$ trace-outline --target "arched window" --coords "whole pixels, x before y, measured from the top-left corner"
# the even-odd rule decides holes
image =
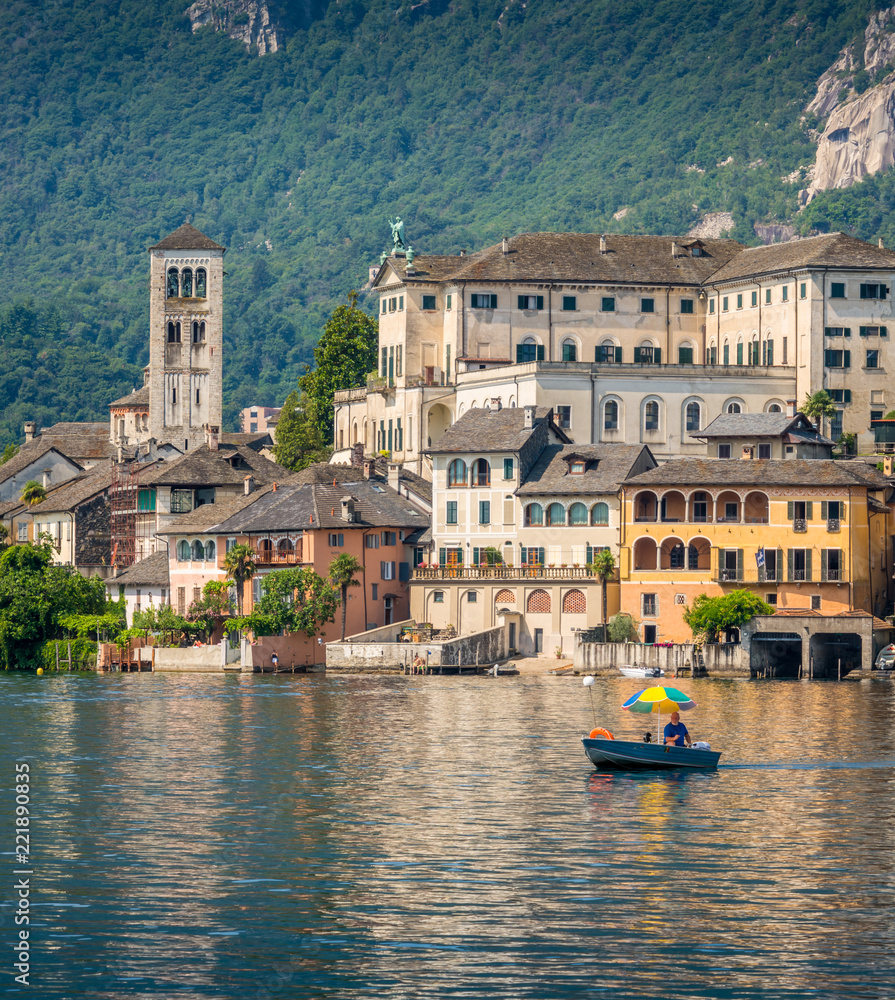
[[[464,461],[457,459],[451,462],[448,469],[448,487],[466,486],[467,482],[467,468]]]
[[[575,614],[586,613],[587,610],[585,594],[579,590],[570,590],[563,596],[562,607],[563,613],[570,614]]]
[[[656,401],[649,401],[645,404],[644,411],[644,429],[647,431],[655,431],[659,430],[659,403]]]
[[[196,276],[196,297],[203,298],[207,297],[206,284],[206,270],[203,268],[197,268],[195,278]]]
[[[192,557],[193,561],[204,561],[204,547],[201,541],[195,540],[192,545]]]
[[[517,347],[517,362],[522,363],[532,362],[538,360],[539,349],[536,340],[532,337],[526,337]],[[541,356],[543,352],[541,349]]]
[[[676,543],[671,548],[669,558],[671,569],[681,569],[685,568],[685,559],[686,551],[683,543]]]
[[[167,270],[167,285],[166,296],[167,298],[178,297],[179,293],[179,275],[177,269],[172,267]]]
[[[613,430],[617,430],[619,425],[619,409],[618,402],[614,400],[609,400],[604,405],[604,430],[608,431]]]
[[[700,430],[701,410],[699,403],[695,401],[691,401],[686,408],[686,430],[691,432]]]
[[[740,404],[736,402],[732,402],[727,405],[726,412],[729,414],[738,414],[742,412]]]
[[[767,413],[782,413],[782,408],[778,403],[773,403],[768,406]]]
[[[562,360],[565,362],[577,362],[577,345],[575,341],[571,339],[565,339],[562,344]]]
[[[539,503],[530,503],[525,509],[524,522],[525,526],[538,526],[543,525],[544,521],[543,509]]]
[[[546,516],[546,522],[547,526],[563,526],[565,523],[565,511],[562,504],[558,503],[552,503],[547,507]]]
[[[609,511],[608,504],[604,502],[599,502],[594,505],[591,510],[591,525],[608,525],[609,521]]]
[[[525,610],[529,613],[549,613],[551,610],[551,601],[550,594],[544,590],[534,590],[528,597]]]
[[[215,542],[210,540],[205,543],[205,561],[214,561],[216,554]]]
[[[612,339],[606,338],[595,349],[595,361],[607,363],[620,362],[622,352],[620,347],[617,347]]]
[[[192,297],[193,281],[193,273],[191,268],[184,268],[181,274],[181,293],[182,297]]]
[[[496,594],[495,603],[511,603],[515,604],[516,600],[515,594],[512,590],[506,589],[502,589]]]
[[[167,322],[167,343],[176,343],[180,342],[180,324],[172,321]]]
[[[293,555],[294,551],[294,546],[292,541],[287,538],[283,538],[278,542],[277,549],[277,554],[280,559],[287,559]]]
[[[191,551],[189,543],[185,540],[181,540],[178,544],[178,557],[179,561],[184,562],[190,561]]]
[[[584,503],[576,502],[571,505],[568,514],[568,522],[569,526],[588,525],[588,512]]]
[[[482,458],[475,461],[473,465],[472,476],[472,485],[479,487],[490,486],[491,479],[490,474],[491,470],[488,460]]]

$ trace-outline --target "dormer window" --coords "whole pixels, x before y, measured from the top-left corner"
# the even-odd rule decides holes
[[[583,475],[586,467],[586,463],[580,460],[571,461],[569,471],[571,475]]]

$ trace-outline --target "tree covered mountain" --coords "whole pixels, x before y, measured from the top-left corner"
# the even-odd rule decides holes
[[[734,237],[755,243],[752,224],[796,218],[799,181],[780,180],[813,160],[814,148],[803,111],[818,78],[877,8],[870,0],[527,0],[433,0],[395,5],[381,0],[279,3],[289,31],[285,47],[261,57],[210,26],[193,33],[184,0],[12,0],[0,10],[5,55],[0,71],[0,262],[4,279],[0,296],[0,442],[19,437],[23,419],[104,419],[107,402],[140,381],[139,369],[147,362],[147,247],[187,220],[227,247],[225,417],[230,425],[241,406],[282,402],[311,354],[331,310],[366,281],[367,269],[388,242],[387,216],[400,213],[417,252],[454,252],[529,230],[683,233],[707,211],[732,212]],[[821,195],[797,219],[797,225],[844,228],[868,238],[895,230],[887,217],[895,182],[884,174],[865,186]]]

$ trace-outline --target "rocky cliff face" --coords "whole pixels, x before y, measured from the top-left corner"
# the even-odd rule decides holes
[[[247,48],[256,50],[259,56],[276,51],[284,44],[286,35],[283,23],[271,15],[268,4],[262,0],[197,0],[186,11],[194,32],[209,25],[244,43]]]
[[[805,112],[829,117],[818,139],[818,150],[811,185],[800,193],[800,201],[806,205],[819,191],[850,186],[869,175],[891,167],[895,160],[895,52],[895,7],[873,14],[862,39],[843,49],[836,61],[818,80],[817,92]],[[858,93],[874,80],[875,85]]]

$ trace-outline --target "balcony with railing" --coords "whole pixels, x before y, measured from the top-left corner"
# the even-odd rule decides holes
[[[807,521],[803,518],[794,518],[792,522],[792,531],[799,533],[803,533],[807,532]]]
[[[836,518],[828,518],[827,523],[827,531],[831,533],[836,533],[840,532],[841,528],[841,524],[840,519]]]
[[[569,566],[531,565],[511,566],[506,564],[487,566],[463,566],[445,565],[414,568],[413,580],[434,580],[457,579],[498,580],[543,579],[558,580],[581,579],[595,579],[596,575],[586,566]]]
[[[302,543],[300,539],[294,542],[290,539],[264,539],[254,540],[249,543],[256,564],[265,566],[270,565],[285,565],[294,566],[302,563]]]

